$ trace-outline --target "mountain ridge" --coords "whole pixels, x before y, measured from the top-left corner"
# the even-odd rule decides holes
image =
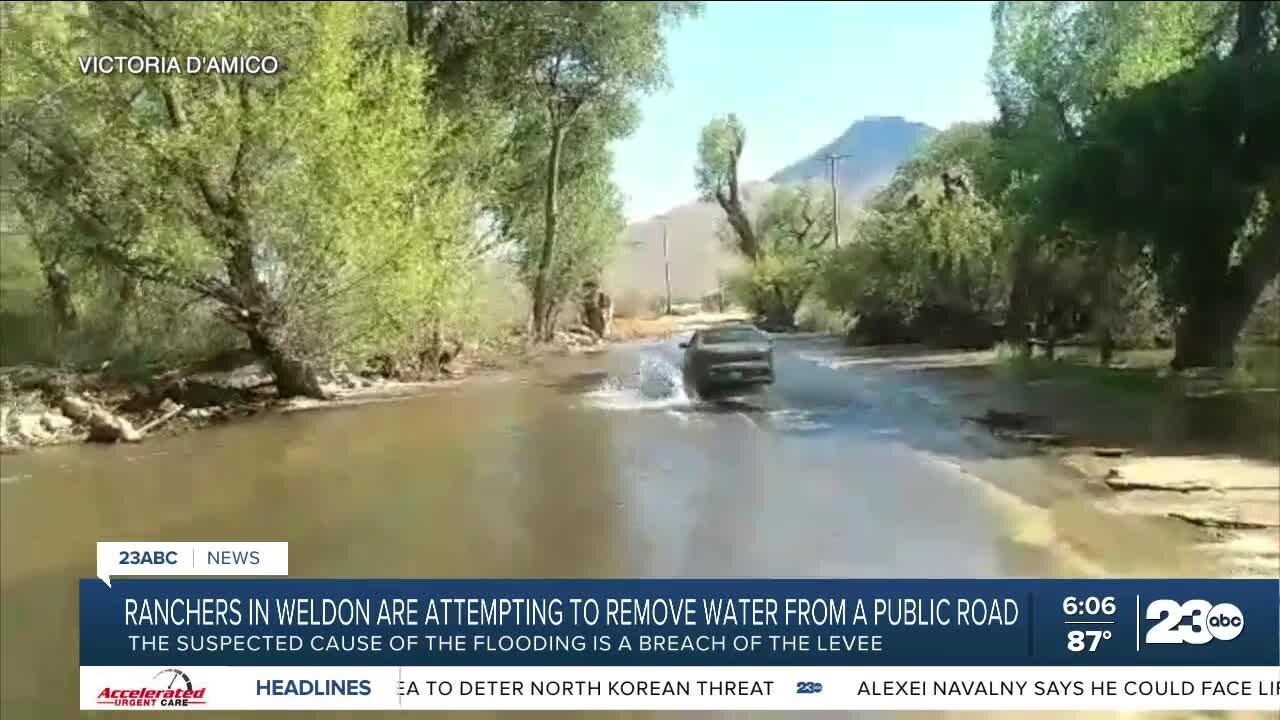
[[[897,167],[923,143],[939,131],[926,124],[907,120],[901,116],[872,116],[855,121],[842,134],[809,155],[786,166],[769,177],[769,181],[779,184],[829,179],[827,160],[828,155],[843,155],[838,165],[841,192],[854,202],[861,203],[888,181]]]
[[[649,300],[665,295],[665,265],[662,236],[665,218],[673,299],[692,300],[719,289],[725,277],[743,266],[740,258],[718,238],[717,231],[724,214],[714,202],[692,201],[628,225],[621,247],[605,273],[605,285],[616,298],[620,309],[647,305]],[[850,155],[839,163],[840,194],[853,204],[862,204],[889,181],[897,167],[922,144],[939,131],[925,124],[910,121],[901,116],[870,116],[853,122],[845,131],[814,152],[781,168],[766,180],[743,183],[742,189],[748,212],[754,217],[766,195],[778,185],[828,181],[826,154]]]

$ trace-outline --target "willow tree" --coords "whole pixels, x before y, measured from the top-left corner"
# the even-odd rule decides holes
[[[1232,3],[1121,2],[1091,0],[1011,2],[1002,0],[993,4],[993,45],[988,78],[1000,114],[992,129],[997,157],[1011,186],[1001,197],[1015,242],[1011,258],[1013,269],[1007,328],[1012,341],[1023,340],[1037,306],[1043,305],[1045,285],[1040,281],[1063,256],[1087,251],[1098,270],[1097,294],[1106,307],[1111,270],[1133,265],[1139,256],[1122,245],[1114,232],[1095,228],[1091,237],[1082,237],[1082,227],[1071,232],[1043,205],[1044,190],[1038,182],[1079,147],[1082,136],[1099,109],[1141,87],[1188,68],[1222,42],[1230,25],[1224,21]],[[1065,237],[1070,248],[1059,247]]]
[[[1276,183],[1276,3],[1234,1],[1197,3],[997,3],[993,82],[1006,141],[1002,148],[1030,178],[1024,197],[1035,228],[1062,236],[1088,235],[1103,258],[1102,267],[1113,267],[1118,254],[1149,258],[1177,317],[1175,367],[1230,365],[1235,340],[1265,283],[1275,275],[1276,256],[1274,213],[1280,183]],[[1026,233],[1024,248],[1034,243],[1036,234]]]
[[[830,193],[818,184],[779,187],[765,197],[753,226],[758,253],[743,274],[731,281],[738,296],[746,300],[751,309],[763,318],[769,328],[794,329],[798,310],[817,281],[822,267],[830,255],[834,224]]]
[[[1280,116],[1280,58],[1271,53],[1256,62],[1248,54],[1210,60],[1136,92],[1103,111],[1088,130],[1084,145],[1053,178],[1053,207],[1084,227],[1123,232],[1133,241],[1148,246],[1165,292],[1177,308],[1174,367],[1229,367],[1234,363],[1236,342],[1263,289],[1280,274]]]
[[[315,367],[327,355],[381,335],[413,336],[419,316],[396,316],[389,308],[419,309],[438,300],[457,271],[452,241],[467,226],[458,189],[434,170],[443,121],[421,102],[425,71],[422,59],[391,43],[374,42],[393,7],[361,4],[233,4],[119,4],[25,6],[3,29],[17,81],[5,91],[16,100],[2,118],[6,154],[30,159],[21,177],[27,193],[71,216],[81,241],[96,255],[138,279],[183,290],[213,305],[269,364],[281,396],[322,394]],[[66,75],[67,59],[86,54],[226,56],[269,52],[281,58],[278,74],[216,74]],[[34,35],[55,14],[63,32]]]
[[[523,118],[513,133],[509,160],[513,167],[497,190],[498,199],[494,206],[499,235],[510,245],[519,276],[527,287],[533,288],[541,270],[547,299],[545,331],[554,333],[560,312],[587,281],[597,281],[625,229],[621,195],[610,177],[614,160],[607,143],[617,135],[617,129],[601,122],[604,118],[592,114],[581,119],[566,134],[558,191],[557,246],[550,267],[542,268],[545,233],[544,202],[548,168],[545,149],[537,139],[545,137],[544,118],[534,115]]]
[[[701,200],[718,204],[724,212],[729,226],[736,238],[738,251],[752,262],[759,258],[761,250],[760,242],[750,217],[744,206],[739,177],[739,165],[746,142],[746,130],[735,114],[713,118],[701,131],[697,148],[697,159],[695,167],[695,181]]]
[[[542,1],[520,3],[509,38],[512,51],[511,63],[505,68],[521,85],[522,99],[544,116],[546,165],[543,207],[543,231],[532,280],[532,333],[535,339],[548,340],[554,324],[552,312],[557,304],[552,294],[551,275],[556,256],[560,215],[561,164],[566,138],[572,127],[591,114],[605,125],[626,126],[611,119],[633,113],[637,94],[659,88],[666,80],[664,29],[672,22],[698,9],[695,3],[655,2],[566,2]]]
[[[852,242],[833,253],[822,272],[820,293],[830,305],[858,318],[857,335],[872,342],[926,341],[962,347],[989,345],[992,326],[1003,306],[1007,291],[1006,248],[1003,218],[998,207],[982,194],[999,185],[989,170],[991,141],[982,125],[958,125],[932,138],[916,155],[897,169],[888,186],[859,218]]]

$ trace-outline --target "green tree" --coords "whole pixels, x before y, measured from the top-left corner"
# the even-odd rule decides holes
[[[1001,183],[992,154],[993,143],[986,126],[961,124],[939,134],[896,171],[888,186],[858,218],[851,242],[834,253],[823,266],[819,290],[826,303],[858,319],[856,330],[871,341],[925,340],[958,345],[984,344],[991,336],[991,326],[1003,310],[1007,289],[1007,235],[999,208],[979,191],[996,192]]]
[[[545,275],[545,288],[550,305],[546,312],[546,332],[554,333],[559,318],[567,303],[585,283],[597,281],[625,228],[621,196],[611,179],[612,157],[607,146],[611,133],[587,120],[575,124],[568,134],[560,183],[561,205],[557,241],[559,249]],[[534,288],[539,271],[545,235],[542,191],[546,186],[546,152],[542,143],[518,143],[518,163],[523,172],[516,173],[497,207],[502,235],[513,247],[520,276],[528,288]],[[543,136],[535,115],[526,131],[536,137]]]
[[[701,131],[697,151],[698,157],[695,167],[696,186],[702,200],[716,203],[721,207],[736,238],[737,250],[752,262],[760,257],[761,247],[748,213],[743,204],[738,172],[738,165],[747,140],[745,128],[733,113],[726,116],[713,118]]]
[[[760,243],[756,258],[742,276],[733,280],[734,291],[772,327],[790,329],[795,326],[796,313],[816,282],[833,234],[833,221],[830,197],[821,186],[803,185],[796,187],[783,187],[774,191],[766,198],[755,225]]]
[[[514,97],[521,106],[542,114],[547,167],[543,207],[544,228],[533,278],[531,328],[534,339],[547,340],[552,332],[552,312],[558,303],[552,295],[551,274],[556,255],[560,213],[561,166],[567,134],[586,115],[594,116],[594,123],[625,133],[634,121],[636,94],[656,89],[666,81],[663,30],[671,23],[699,9],[696,3],[638,2],[564,2],[542,1],[522,3],[513,11],[506,39],[511,53],[493,67],[515,80]]]
[[[1009,323],[1016,331],[1037,276],[1032,259],[1064,241],[1091,259],[1103,318],[1115,301],[1115,274],[1149,257],[1179,315],[1176,366],[1230,363],[1230,348],[1256,294],[1226,287],[1254,288],[1258,283],[1227,280],[1241,252],[1267,233],[1246,231],[1246,226],[1265,227],[1268,159],[1261,154],[1242,164],[1235,152],[1242,146],[1261,153],[1268,131],[1251,123],[1268,113],[1265,87],[1244,82],[1269,61],[1275,46],[1275,3],[1253,2],[1162,3],[998,3],[995,7],[996,44],[992,59],[992,83],[1002,113],[998,128],[1001,153],[1021,180],[1009,207],[1023,217]],[[1204,122],[1244,141],[1233,149],[1210,131],[1202,136],[1189,129],[1192,122]],[[1117,185],[1136,167],[1144,168],[1141,184],[1146,195]],[[1197,198],[1221,202],[1191,217]],[[1185,221],[1156,233],[1155,226],[1176,216]],[[1220,67],[1228,53],[1235,58],[1235,70]],[[1217,105],[1190,107],[1187,97]]]
[[[1022,340],[1033,317],[1051,307],[1054,291],[1078,292],[1087,288],[1061,289],[1045,279],[1055,275],[1053,265],[1083,256],[1088,264],[1098,269],[1090,286],[1105,354],[1117,297],[1118,276],[1131,274],[1142,255],[1126,249],[1115,234],[1103,230],[1090,237],[1068,232],[1042,202],[1045,192],[1039,182],[1071,152],[1098,108],[1136,88],[1182,70],[1213,50],[1228,33],[1224,19],[1231,3],[1117,2],[999,2],[993,4],[994,44],[988,76],[1000,114],[993,128],[996,155],[1011,186],[1001,200],[1015,244],[1012,256],[1013,272],[1007,327],[1011,340]]]
[[[896,170],[888,186],[875,198],[878,202],[896,206],[904,205],[924,180],[941,180],[944,174],[960,181],[961,185],[952,186],[955,191],[970,191],[984,198],[999,198],[1009,183],[1008,172],[996,154],[995,142],[989,123],[957,123],[934,136]]]
[[[1248,55],[1202,62],[1194,68],[1143,88],[1103,111],[1086,133],[1087,141],[1054,178],[1053,208],[1087,228],[1124,233],[1133,241],[1149,247],[1167,295],[1178,305],[1174,367],[1232,366],[1236,340],[1264,288],[1280,271],[1280,144],[1275,128],[1280,126],[1280,63],[1273,54],[1251,69]]]
[[[0,26],[7,54],[3,75],[4,108],[0,110],[1,146],[5,151],[5,162],[0,165],[0,187],[6,211],[19,219],[38,260],[46,289],[56,340],[78,329],[80,315],[74,299],[73,267],[80,256],[66,208],[75,179],[75,168],[66,162],[51,162],[39,152],[31,152],[32,138],[44,138],[61,153],[71,155],[81,138],[56,138],[63,102],[55,95],[56,89],[74,84],[77,79],[74,63],[56,62],[43,51],[44,42],[64,42],[72,36],[77,11],[70,5],[42,8],[30,4],[13,4],[0,6]],[[21,116],[26,120],[22,133],[12,131],[14,119]],[[43,196],[58,198],[56,203],[42,203]]]
[[[459,272],[457,238],[468,232],[466,196],[434,161],[441,155],[443,118],[423,106],[421,90],[427,80],[422,61],[388,44],[368,42],[388,24],[390,6],[332,4],[198,5],[159,3],[29,7],[3,30],[19,71],[2,125],[6,156],[36,158],[22,173],[26,191],[68,214],[87,249],[136,279],[184,290],[216,306],[224,319],[244,334],[272,368],[280,395],[321,395],[316,364],[327,355],[370,346],[377,337],[409,338],[419,333],[426,315],[436,315]],[[232,56],[267,47],[283,59],[278,75],[67,75],[68,59],[83,55]],[[39,31],[49,14],[60,14],[66,32],[50,35]],[[418,309],[397,317],[394,309]]]

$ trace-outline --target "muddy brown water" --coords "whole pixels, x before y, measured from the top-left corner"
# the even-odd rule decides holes
[[[778,384],[761,392],[707,401],[689,400],[679,384],[675,341],[616,348],[600,355],[553,358],[537,368],[440,387],[408,400],[277,415],[128,447],[67,446],[4,458],[0,477],[0,667],[0,717],[38,719],[77,716],[77,579],[94,576],[94,543],[99,540],[270,540],[290,542],[290,575],[302,577],[973,577],[1070,575],[1088,571],[1054,536],[1051,524],[1075,517],[1073,493],[1037,459],[1001,450],[981,434],[952,421],[925,396],[899,393],[887,379],[822,366],[824,347],[800,341],[778,343]],[[1148,557],[1112,522],[1086,528],[1114,557]],[[975,477],[975,472],[1026,490],[1023,502]]]

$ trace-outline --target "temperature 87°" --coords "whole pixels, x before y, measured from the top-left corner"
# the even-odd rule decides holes
[[[1067,649],[1072,652],[1095,652],[1102,641],[1112,638],[1112,630],[1072,630],[1067,633]]]

